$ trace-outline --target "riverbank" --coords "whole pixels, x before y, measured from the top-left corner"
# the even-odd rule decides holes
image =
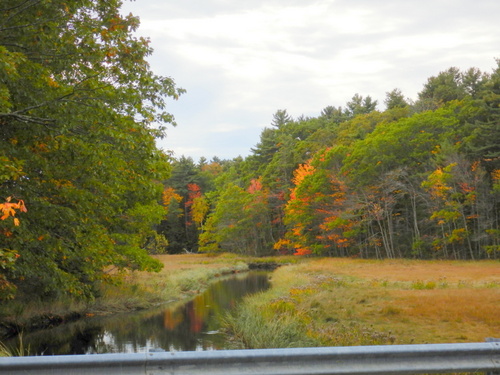
[[[497,337],[500,330],[500,263],[496,261],[464,262],[442,261],[329,259],[313,259],[294,265],[276,270],[272,277],[272,288],[265,292],[247,298],[227,321],[228,332],[233,336],[235,348],[257,348],[404,344],[482,342],[488,337]]]
[[[205,290],[210,283],[224,275],[248,271],[250,267],[256,263],[261,264],[276,264],[276,259],[256,259],[241,257],[231,254],[223,254],[216,256],[210,256],[199,254],[184,254],[180,255],[159,255],[155,257],[165,265],[159,273],[133,272],[126,274],[118,285],[106,285],[102,286],[99,297],[92,301],[59,300],[47,302],[28,300],[8,301],[0,306],[0,337],[10,336],[22,332],[26,332],[55,326],[87,317],[146,309],[162,304],[187,299]],[[277,262],[287,262],[284,258]]]

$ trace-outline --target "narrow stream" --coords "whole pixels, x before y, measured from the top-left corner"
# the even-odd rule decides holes
[[[186,303],[166,306],[151,310],[117,315],[110,317],[91,318],[49,329],[34,332],[23,336],[23,346],[29,348],[30,355],[91,354],[100,353],[126,353],[156,351],[192,351],[226,349],[228,348],[224,335],[219,332],[223,315],[234,306],[243,296],[264,290],[269,287],[268,272],[250,272],[218,281],[203,293]],[[11,346],[19,345],[11,342]]]

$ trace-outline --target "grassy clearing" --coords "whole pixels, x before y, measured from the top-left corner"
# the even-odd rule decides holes
[[[426,343],[483,342],[486,337],[497,337],[500,330],[500,264],[496,262],[465,262],[388,260],[382,261],[327,258],[311,260],[295,265],[278,269],[273,275],[272,290],[248,298],[227,322],[228,328],[234,336],[237,347],[255,348],[301,346],[330,346]]]

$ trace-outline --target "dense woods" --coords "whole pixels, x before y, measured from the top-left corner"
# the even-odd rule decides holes
[[[202,160],[196,165],[191,159],[183,157],[173,163],[173,177],[167,181],[165,193],[170,215],[161,225],[168,240],[176,233],[178,237],[166,250],[174,252],[185,250],[208,252],[228,251],[251,255],[284,254],[389,258],[481,259],[498,257],[500,240],[499,215],[500,181],[500,64],[491,72],[482,72],[474,67],[464,71],[452,67],[428,79],[415,101],[406,98],[398,88],[386,93],[384,112],[376,110],[378,103],[369,96],[354,95],[343,107],[328,106],[318,117],[293,119],[286,110],[278,110],[273,116],[270,126],[262,131],[260,139],[248,157],[231,160]],[[194,199],[204,204],[193,205]],[[196,185],[196,199],[192,187]]]
[[[498,258],[500,242],[500,61],[492,72],[451,68],[428,79],[416,100],[407,99],[398,88],[387,93],[383,112],[375,99],[357,94],[343,106],[327,106],[315,117],[292,118],[284,108],[276,112],[248,157],[228,160],[182,157],[175,159],[158,149],[154,139],[165,135],[165,124],[175,124],[173,116],[166,111],[167,100],[177,99],[182,92],[171,78],[154,75],[145,59],[152,53],[148,40],[132,36],[139,19],[119,14],[120,1],[76,0],[50,2],[5,0],[0,7],[0,299],[13,298],[17,292],[51,299],[64,295],[94,299],[101,284],[121,270],[158,270],[161,264],[148,254],[191,252],[235,252],[250,255],[287,254],[390,258],[398,257],[464,259]]]

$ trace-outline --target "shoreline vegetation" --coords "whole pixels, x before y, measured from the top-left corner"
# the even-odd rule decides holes
[[[240,257],[233,254],[220,254],[216,256],[197,254],[155,256],[165,265],[160,273],[132,272],[125,275],[121,284],[103,286],[100,296],[92,302],[57,301],[50,304],[32,301],[24,304],[18,301],[2,306],[0,318],[3,336],[49,327],[82,318],[150,308],[161,304],[188,299],[201,292],[213,281],[225,275],[247,271],[252,268],[278,268],[270,275],[272,286],[269,290],[246,298],[232,314],[225,318],[226,331],[235,348],[257,348],[403,344],[424,343],[479,342],[500,333],[498,302],[500,298],[500,269],[498,261],[470,261],[370,260],[346,258],[310,258],[293,256],[261,258]]]
[[[61,324],[96,315],[104,315],[151,308],[163,304],[189,299],[207,288],[210,283],[223,276],[246,271],[261,264],[274,264],[275,258],[264,260],[245,258],[230,254],[225,254],[214,256],[195,254],[185,254],[181,255],[159,255],[155,256],[164,266],[160,273],[139,271],[125,273],[117,285],[103,285],[97,298],[92,301],[77,301],[70,299],[42,302],[20,298],[13,301],[5,301],[0,308],[0,337],[8,337],[24,332],[53,327]]]

